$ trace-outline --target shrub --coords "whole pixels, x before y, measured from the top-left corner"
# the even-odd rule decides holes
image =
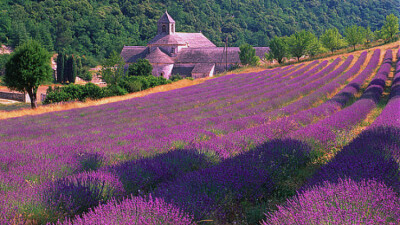
[[[83,71],[83,73],[78,76],[85,81],[91,81],[92,79],[92,73],[91,73],[88,71]]]
[[[55,215],[71,217],[89,211],[89,209],[106,202],[114,198],[122,198],[125,192],[122,185],[116,176],[105,172],[84,172],[71,177],[58,180],[43,185],[40,190],[41,196],[41,201],[44,207],[46,208]]]
[[[103,89],[94,84],[90,83],[89,83],[85,85],[80,85],[70,84],[66,86],[62,87],[56,87],[53,89],[50,87],[48,88],[46,98],[43,104],[48,104],[60,102],[77,101],[77,100],[81,101],[85,101],[87,98],[92,99],[99,99],[105,97],[105,94]]]
[[[262,224],[271,224],[393,224],[398,224],[400,221],[400,208],[399,199],[394,191],[382,183],[372,180],[357,182],[350,179],[340,180],[337,184],[327,182],[320,186],[316,186],[292,199],[288,200],[285,206],[279,206],[277,211],[267,215],[267,221]]]
[[[193,224],[193,217],[183,212],[172,205],[166,203],[161,199],[149,197],[136,197],[130,196],[132,197],[120,202],[114,200],[105,205],[101,205],[88,213],[76,218],[73,220],[68,220],[63,223],[58,224],[73,224],[77,225],[82,224],[90,225],[107,224],[155,224],[178,225],[186,225]]]
[[[92,83],[86,83],[84,87],[84,92],[87,98],[94,99],[99,99],[103,97],[104,97],[104,92],[102,88]]]
[[[128,93],[125,89],[117,85],[109,85],[111,86],[107,86],[104,90],[104,97],[106,97],[119,96],[124,95]]]
[[[131,76],[148,76],[152,74],[152,70],[153,68],[149,61],[146,59],[138,59],[137,62],[130,65],[129,66],[128,71],[128,75]]]
[[[136,77],[132,76],[126,78],[122,81],[120,86],[130,93],[139,91],[144,90],[148,88],[150,84],[149,83],[146,79],[145,77]]]
[[[178,74],[175,74],[171,76],[170,79],[170,80],[174,82],[174,81],[178,81],[184,79],[184,77],[182,77],[182,76]]]
[[[167,84],[168,82],[166,81],[168,80],[163,77],[147,76],[146,78],[149,83],[150,83],[149,88],[157,86]]]

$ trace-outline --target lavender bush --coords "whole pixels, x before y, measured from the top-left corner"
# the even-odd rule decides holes
[[[328,61],[279,68],[255,73],[229,75],[210,80],[198,85],[161,93],[156,93],[143,97],[104,105],[24,117],[0,121],[0,217],[8,223],[30,222],[43,223],[67,216],[72,217],[100,204],[105,204],[112,198],[120,199],[127,194],[139,195],[151,192],[195,214],[196,218],[206,218],[210,215],[225,222],[241,214],[242,202],[256,202],[266,198],[276,191],[280,179],[288,178],[309,159],[308,153],[311,149],[293,141],[271,142],[261,151],[256,147],[267,141],[300,128],[301,124],[293,124],[280,118],[281,123],[273,121],[276,110],[302,99],[302,103],[282,115],[291,117],[290,112],[298,113],[314,105],[318,97],[331,92],[357,69],[355,65],[345,73],[353,57],[349,57],[344,63],[338,58],[328,65]],[[307,154],[297,153],[297,149],[303,149]],[[172,190],[182,193],[177,198]],[[317,118],[317,114],[310,119],[310,123]],[[55,216],[51,218],[50,212],[54,212]],[[90,173],[90,178],[83,176]],[[395,157],[394,150],[391,156]]]
[[[38,193],[41,197],[41,201],[43,205],[51,214],[55,214],[56,218],[61,216],[66,216],[70,217],[81,214],[98,205],[106,202],[114,198],[122,198],[125,194],[122,184],[117,177],[109,173],[101,172],[85,172],[72,177],[56,180],[58,181],[43,184],[38,191]]]
[[[152,225],[156,224],[175,225],[188,225],[195,224],[192,217],[172,205],[165,203],[162,199],[154,198],[150,195],[149,197],[134,197],[132,196],[120,202],[115,200],[113,200],[106,204],[98,206],[89,212],[81,216],[79,216],[73,219],[68,219],[64,222],[59,222],[56,224],[73,225],[106,225],[110,224],[131,225]]]
[[[277,140],[260,145],[255,149],[232,158],[228,159],[213,167],[190,173],[183,176],[174,181],[162,184],[155,192],[155,196],[159,196],[166,200],[193,214],[197,220],[215,218],[220,221],[229,221],[231,216],[240,211],[240,202],[244,201],[255,202],[268,197],[275,189],[275,183],[292,176],[297,169],[305,165],[309,160],[308,156],[309,148],[299,142],[288,140],[283,141]]]
[[[381,183],[374,180],[356,182],[350,179],[345,179],[335,183],[325,182],[323,185],[314,187],[307,191],[287,201],[285,205],[279,206],[276,212],[267,214],[267,219],[262,223],[263,225],[272,224],[351,224],[400,224],[400,200],[397,195],[392,189]]]
[[[380,99],[386,84],[392,61],[392,51],[388,50],[385,55],[384,61],[381,66],[378,72],[360,98],[360,99],[350,106],[340,111],[325,119],[297,131],[289,136],[298,139],[308,140],[314,143],[319,143],[327,147],[334,145],[336,141],[336,131],[339,130],[344,131],[350,129],[365,118],[371,110],[376,107]]]

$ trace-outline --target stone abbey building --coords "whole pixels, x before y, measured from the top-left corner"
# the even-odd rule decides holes
[[[121,55],[127,64],[134,63],[137,59],[144,58],[149,60],[153,67],[153,76],[162,76],[168,79],[171,75],[176,74],[186,77],[198,78],[212,76],[217,73],[223,72],[226,68],[240,63],[238,47],[217,47],[201,33],[187,33],[175,32],[175,22],[166,11],[157,24],[157,35],[149,42],[147,46],[125,46],[122,50]],[[262,58],[269,49],[268,47],[256,47],[256,55]]]

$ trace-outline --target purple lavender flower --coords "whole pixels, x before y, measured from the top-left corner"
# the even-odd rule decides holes
[[[266,221],[261,222],[263,225],[272,224],[366,224],[400,224],[400,200],[397,195],[393,190],[382,183],[372,180],[356,182],[350,179],[345,179],[335,183],[324,182],[321,186],[316,186],[287,201],[285,205],[279,206],[277,211],[272,213],[268,213]]]
[[[125,194],[122,184],[117,177],[109,173],[97,171],[95,172],[86,172],[67,178],[57,180],[53,182],[45,183],[39,188],[38,193],[41,197],[41,201],[44,207],[57,216],[66,216],[70,217],[81,214],[88,211],[91,208],[115,198],[122,198]]]
[[[150,195],[149,197],[134,197],[132,196],[120,202],[119,201],[113,200],[106,204],[101,205],[82,215],[83,216],[78,216],[73,219],[68,219],[64,222],[59,221],[57,224],[72,225],[105,225],[112,224],[129,225],[133,224],[138,225],[151,225],[155,224],[176,225],[188,225],[195,224],[193,221],[193,217],[170,204],[165,203],[162,199],[154,198]]]

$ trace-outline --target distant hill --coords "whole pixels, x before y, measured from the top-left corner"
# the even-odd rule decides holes
[[[343,31],[344,27],[355,24],[369,26],[374,30],[381,27],[386,15],[393,13],[399,15],[400,4],[398,0],[253,0],[151,0],[34,0],[1,0],[0,5],[0,42],[14,47],[28,38],[38,39],[49,50],[58,50],[64,48],[73,53],[85,54],[99,59],[105,57],[113,50],[119,51],[124,45],[144,45],[156,34],[156,21],[166,9],[176,21],[177,31],[188,32],[202,32],[218,46],[222,46],[226,36],[229,36],[230,46],[238,46],[242,43],[246,42],[256,46],[267,46],[270,38],[274,36],[290,35],[295,31],[301,29],[312,30],[319,35],[324,29],[335,26]]]

